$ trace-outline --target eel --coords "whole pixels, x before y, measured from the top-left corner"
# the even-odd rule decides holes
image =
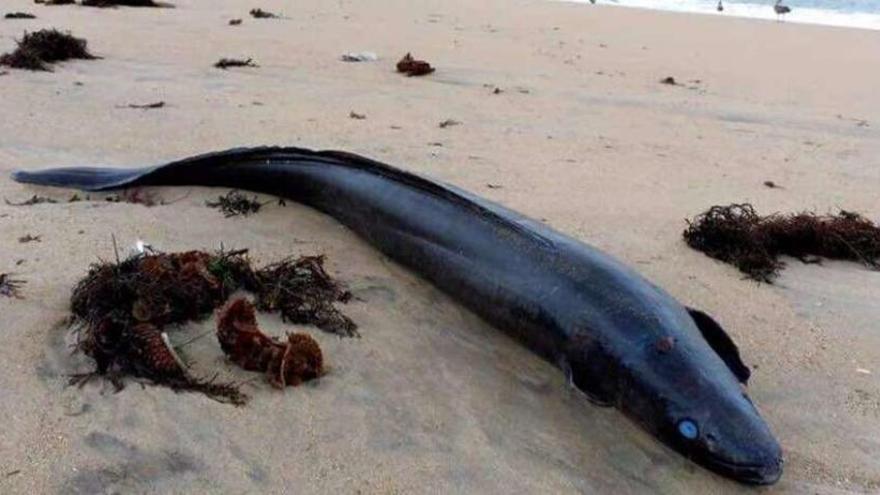
[[[338,220],[395,261],[415,271],[495,327],[509,333],[535,353],[561,368],[569,382],[596,404],[616,407],[663,443],[711,471],[746,484],[773,484],[781,477],[783,462],[782,448],[744,390],[750,373],[733,341],[713,318],[701,311],[684,306],[665,291],[609,255],[502,206],[458,188],[357,155],[338,151],[315,151],[290,147],[241,148],[200,155],[162,165],[136,169],[70,168],[13,172],[17,182],[97,191],[149,185],[192,185],[233,187],[277,195],[310,206]]]

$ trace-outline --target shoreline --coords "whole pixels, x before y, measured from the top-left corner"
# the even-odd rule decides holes
[[[713,8],[700,9],[692,7],[680,6],[658,7],[647,3],[641,4],[642,0],[638,0],[633,4],[616,2],[612,3],[604,2],[593,5],[587,0],[550,0],[559,2],[589,5],[591,7],[606,7],[647,10],[658,12],[702,15],[707,16],[734,18],[768,22],[780,22],[772,11],[772,5],[734,4],[726,4],[724,12],[718,12]],[[796,7],[796,13],[786,15],[782,22],[802,25],[873,31],[880,31],[880,14],[862,13],[846,13],[838,11]]]

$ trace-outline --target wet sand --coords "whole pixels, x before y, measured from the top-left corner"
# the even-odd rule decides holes
[[[680,238],[686,219],[714,204],[749,201],[763,212],[846,208],[880,220],[880,69],[880,33],[874,32],[537,1],[359,2],[287,1],[261,5],[286,17],[259,21],[247,16],[253,2],[178,0],[175,9],[103,9],[37,6],[26,0],[7,0],[4,10],[33,12],[38,20],[0,21],[0,51],[11,49],[22,31],[52,26],[86,38],[100,60],[60,63],[51,74],[14,71],[0,77],[0,196],[17,202],[37,193],[65,201],[72,192],[18,185],[7,178],[12,169],[81,164],[140,165],[233,146],[279,144],[354,151],[455,184],[549,223],[630,263],[683,302],[713,314],[735,338],[754,374],[749,391],[786,450],[786,470],[781,482],[764,493],[877,493],[880,485],[880,275],[850,262],[808,266],[792,261],[774,287],[745,281],[736,270],[688,249]],[[660,445],[614,410],[596,408],[566,388],[561,374],[406,270],[391,262],[330,219],[299,205],[269,205],[253,217],[226,219],[203,203],[226,191],[203,188],[157,188],[154,193],[175,204],[155,207],[94,201],[15,207],[0,204],[0,270],[27,280],[22,300],[0,298],[0,418],[0,492],[7,493],[709,493],[745,493],[754,491],[714,476]],[[342,340],[305,327],[322,345],[331,372],[316,383],[279,393],[257,377],[245,387],[253,401],[240,409],[199,396],[132,384],[118,395],[98,383],[66,389],[66,374],[89,369],[83,357],[71,355],[64,323],[70,289],[95,259],[113,259],[111,234],[125,247],[141,237],[161,250],[248,248],[259,263],[294,254],[327,253],[329,269],[358,296],[344,311],[360,324],[361,340]],[[225,363],[216,343],[205,337],[186,349],[201,370],[244,381],[254,377]],[[439,68],[426,78],[401,78],[392,67],[407,50]],[[260,67],[221,71],[211,66],[222,57],[253,58]],[[342,52],[377,51],[379,62],[340,63]],[[292,328],[263,314],[260,325],[278,336]],[[179,342],[212,328],[209,321],[181,331]],[[117,107],[161,101],[167,105],[152,111]],[[25,234],[41,235],[41,242],[18,243]],[[680,87],[658,83],[673,75]],[[447,118],[462,125],[439,128]]]

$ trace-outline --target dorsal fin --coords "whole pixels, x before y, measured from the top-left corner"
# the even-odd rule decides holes
[[[704,312],[688,307],[688,311],[706,341],[710,346],[721,358],[730,370],[742,384],[747,384],[749,378],[751,373],[749,368],[742,362],[738,348],[731,338],[722,328],[717,322]]]

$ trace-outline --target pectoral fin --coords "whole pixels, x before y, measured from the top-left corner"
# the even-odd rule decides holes
[[[724,362],[731,371],[741,383],[747,384],[749,378],[751,373],[749,368],[742,361],[737,346],[730,337],[715,320],[703,312],[692,308],[687,308],[689,313],[696,324],[705,340]]]

